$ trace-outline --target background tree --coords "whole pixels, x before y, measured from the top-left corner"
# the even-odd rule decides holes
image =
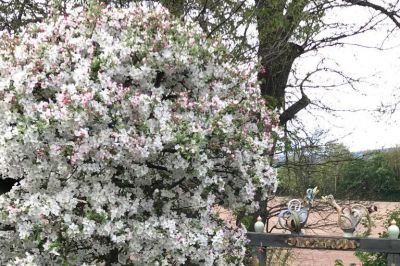
[[[340,178],[338,184],[338,195],[343,198],[360,199],[395,201],[400,200],[399,194],[400,190],[400,176],[398,170],[398,159],[393,160],[393,158],[397,158],[399,151],[398,149],[391,149],[389,150],[377,151],[364,154],[363,156],[354,160],[345,163],[341,165],[339,174]]]
[[[356,159],[344,145],[334,143],[324,144],[321,139],[321,132],[318,132],[306,138],[299,138],[295,145],[293,145],[292,149],[279,159],[278,168],[279,166],[278,174],[280,178],[280,190],[277,192],[281,195],[303,196],[307,188],[318,186],[322,195],[332,194],[335,195],[338,193],[338,183],[342,177],[340,171],[343,164],[347,162],[351,162]]]
[[[322,195],[333,194],[337,198],[341,199],[360,200],[376,200],[399,201],[400,176],[398,170],[398,157],[399,149],[397,148],[379,151],[359,152],[351,153],[342,145],[337,144],[323,145],[319,145],[314,142],[314,144],[304,144],[288,153],[289,160],[286,163],[285,158],[281,157],[281,165],[278,172],[280,179],[280,195],[302,196],[306,188],[317,186],[319,187]]]

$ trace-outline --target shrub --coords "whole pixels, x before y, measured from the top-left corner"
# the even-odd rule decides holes
[[[43,23],[30,25],[19,37],[2,32],[0,58],[0,175],[20,181],[10,192],[0,197],[1,224],[11,230],[0,242],[0,264],[36,264],[41,265],[99,263],[174,265],[179,264],[240,265],[244,252],[245,230],[227,227],[212,210],[215,204],[234,210],[255,210],[259,203],[253,199],[257,190],[262,189],[264,198],[277,185],[275,174],[264,155],[270,147],[270,132],[275,129],[276,120],[267,109],[256,84],[249,78],[251,74],[225,62],[227,55],[223,44],[205,39],[197,25],[171,20],[166,10],[160,7],[152,11],[138,5],[124,10],[93,6],[88,10],[76,9],[66,16],[50,19]]]

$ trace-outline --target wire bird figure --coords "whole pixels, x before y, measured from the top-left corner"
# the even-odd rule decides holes
[[[338,225],[344,233],[344,236],[348,236],[348,237],[352,236],[357,227],[364,217],[366,221],[363,225],[367,228],[365,232],[362,233],[363,237],[369,235],[371,231],[372,222],[369,214],[370,210],[363,205],[359,204],[354,204],[350,206],[341,207],[336,201],[332,194],[327,196],[322,196],[322,200],[333,207],[336,210],[338,217],[337,223]]]
[[[298,199],[293,199],[288,202],[288,207],[280,212],[278,216],[278,222],[281,227],[289,231],[293,234],[302,234],[302,229],[307,222],[310,212],[310,211],[313,206],[314,198],[318,192],[318,188],[316,187],[312,189],[311,188],[307,189],[306,193],[305,202],[305,207],[302,206],[302,202]]]

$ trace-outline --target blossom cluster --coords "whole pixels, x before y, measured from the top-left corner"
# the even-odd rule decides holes
[[[181,265],[191,263],[203,265],[239,265],[243,258],[246,240],[244,229],[228,227],[212,209],[217,205],[235,211],[253,211],[258,205],[254,195],[261,190],[264,196],[276,187],[277,180],[266,155],[271,145],[271,135],[277,121],[266,107],[256,84],[249,79],[249,74],[224,62],[227,51],[219,42],[206,39],[197,24],[174,21],[163,7],[152,9],[137,5],[126,9],[101,7],[95,12],[76,8],[67,15],[31,25],[16,37],[2,32],[0,48],[0,174],[2,178],[12,178],[19,181],[9,193],[0,196],[0,228],[7,228],[7,233],[0,235],[0,264],[19,265],[81,265],[86,264]]]

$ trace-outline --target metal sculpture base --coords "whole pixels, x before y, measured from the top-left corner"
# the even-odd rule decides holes
[[[347,230],[343,230],[343,236],[347,238],[349,238],[353,237],[353,234],[355,230],[353,229],[349,229]]]

